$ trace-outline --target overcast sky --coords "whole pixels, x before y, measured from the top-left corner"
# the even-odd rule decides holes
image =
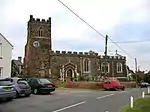
[[[13,58],[20,56],[24,57],[24,47],[26,43],[27,33],[27,23],[31,14],[36,18],[41,18],[48,19],[48,17],[52,17],[52,47],[54,50],[58,50],[87,51],[91,50],[102,53],[104,50],[104,38],[100,36],[79,19],[61,4],[56,0],[0,0],[0,32],[14,45],[13,54]],[[125,41],[141,41],[141,42],[131,43],[118,43],[118,45],[133,57],[136,57],[138,61],[138,65],[140,66],[141,70],[146,70],[150,68],[150,40],[150,8],[149,10],[150,4],[150,0],[62,0],[62,1],[89,23],[96,29],[104,35],[108,34],[110,38],[114,41],[120,42]],[[127,64],[134,70],[134,58],[132,58],[115,45],[109,42],[108,47],[109,54],[111,54],[118,50],[118,53],[127,57]],[[146,42],[142,42],[142,41],[149,40]]]

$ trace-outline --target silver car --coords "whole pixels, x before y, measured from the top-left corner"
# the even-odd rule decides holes
[[[12,77],[14,78],[9,78],[9,79],[15,86],[16,91],[16,95],[17,97],[24,96],[29,97],[31,94],[31,88],[27,81],[25,79],[16,77]]]
[[[0,100],[13,100],[11,99],[15,98],[16,94],[16,91],[13,84],[8,80],[6,79],[0,79]]]

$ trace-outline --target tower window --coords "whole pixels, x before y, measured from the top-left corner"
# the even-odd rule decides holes
[[[44,36],[43,35],[43,28],[41,26],[38,31],[39,38],[40,37]]]

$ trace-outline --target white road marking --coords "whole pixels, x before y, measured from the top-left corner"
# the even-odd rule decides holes
[[[122,91],[119,93],[124,93],[128,91]]]
[[[86,103],[84,100],[83,102],[77,103],[63,108],[53,111],[51,112],[59,112],[73,107]]]
[[[101,99],[107,97],[114,95],[116,94],[107,94],[109,95],[100,96],[102,97],[98,97],[95,99]]]

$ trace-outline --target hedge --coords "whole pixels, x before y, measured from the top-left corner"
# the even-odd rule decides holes
[[[103,88],[103,86],[102,82],[73,82],[69,81],[65,83],[64,87],[69,88],[79,88],[92,89],[99,89]],[[134,82],[121,82],[121,85],[122,83],[125,87],[130,88],[136,87],[136,83]]]

